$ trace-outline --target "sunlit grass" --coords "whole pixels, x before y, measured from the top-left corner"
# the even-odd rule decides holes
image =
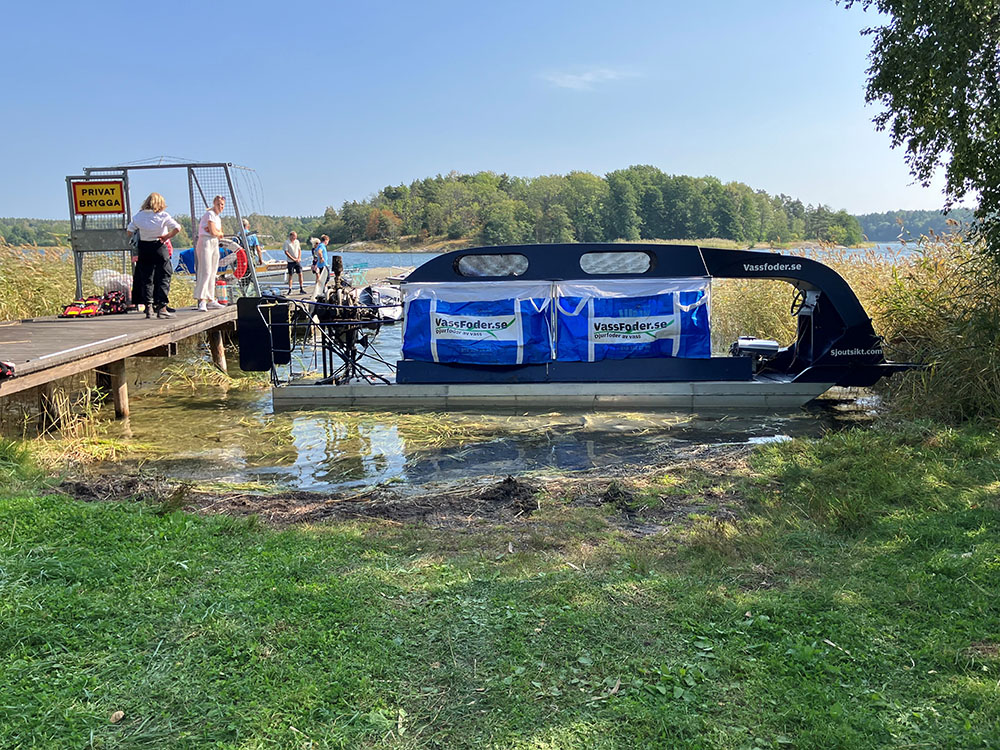
[[[605,515],[636,511],[577,507],[560,495],[546,496],[530,520],[460,532],[372,521],[331,523],[276,531],[255,520],[192,516],[175,510],[185,499],[114,497],[83,504],[32,485],[23,448],[0,443],[0,469],[22,477],[17,491],[0,492],[0,706],[0,736],[13,747],[115,747],[334,747],[661,748],[992,747],[1000,738],[996,685],[1000,636],[996,626],[999,508],[971,500],[996,482],[1000,445],[990,432],[925,425],[889,435],[870,431],[761,448],[747,477],[684,477],[688,492],[740,491],[748,500],[732,520],[698,516],[674,530],[637,540],[612,530]],[[831,497],[869,506],[860,515]],[[666,493],[677,483],[655,482]]]

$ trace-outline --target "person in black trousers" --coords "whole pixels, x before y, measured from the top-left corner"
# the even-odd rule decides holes
[[[140,211],[133,216],[127,228],[129,238],[138,231],[137,259],[133,277],[133,303],[145,305],[147,318],[151,318],[154,310],[158,318],[171,318],[175,315],[167,309],[172,270],[168,241],[180,231],[180,224],[166,212],[166,202],[161,194],[153,192],[145,200]]]

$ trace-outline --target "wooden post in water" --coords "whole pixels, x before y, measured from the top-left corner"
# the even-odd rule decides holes
[[[126,370],[126,361],[123,359],[107,364],[107,370],[110,382],[110,390],[114,405],[116,418],[126,420],[129,416],[129,403]]]
[[[228,374],[227,364],[223,339],[223,329],[221,326],[209,330],[208,334],[209,344],[213,363],[223,374]]]

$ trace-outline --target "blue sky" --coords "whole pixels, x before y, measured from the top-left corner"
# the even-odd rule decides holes
[[[855,213],[942,206],[941,188],[913,186],[900,151],[870,124],[877,110],[863,104],[869,41],[858,32],[879,19],[858,9],[847,11],[830,0],[727,0],[623,2],[329,2],[167,2],[159,6],[120,2],[7,4],[0,56],[4,121],[0,150],[0,216],[66,217],[65,176],[88,166],[121,164],[165,155],[198,161],[226,161],[255,168],[263,193],[243,210],[308,216],[395,184],[441,173],[489,170],[527,177],[581,170],[601,174],[633,164],[650,164],[672,174],[711,175]],[[133,182],[133,197],[158,188],[177,212],[186,212],[183,179],[175,173]]]

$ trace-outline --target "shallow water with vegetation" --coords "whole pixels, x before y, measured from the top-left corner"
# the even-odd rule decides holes
[[[484,476],[638,466],[658,462],[680,446],[763,442],[791,437],[817,436],[831,429],[865,420],[865,414],[829,400],[810,410],[787,415],[739,415],[656,412],[435,413],[353,412],[322,410],[272,413],[269,392],[201,388],[197,390],[151,389],[136,395],[129,427],[110,425],[105,429],[134,447],[135,453],[125,463],[139,463],[166,476],[193,481],[252,482],[284,489],[331,491],[360,486],[404,482],[456,481]]]

